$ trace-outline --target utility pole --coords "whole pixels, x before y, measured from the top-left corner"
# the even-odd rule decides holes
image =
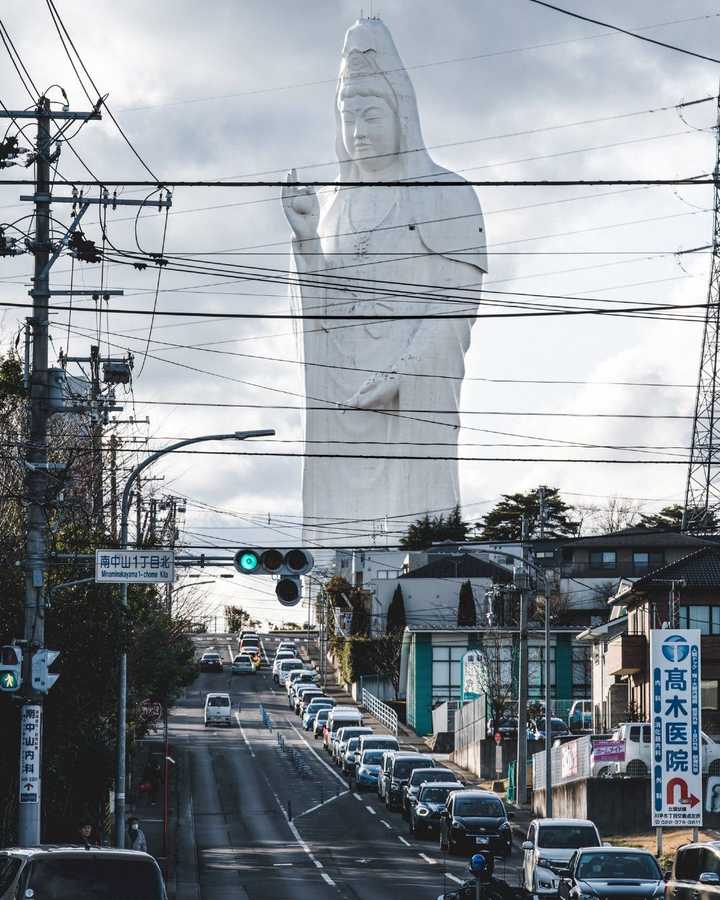
[[[117,504],[118,500],[117,483],[117,455],[118,439],[116,435],[112,434],[110,438],[110,528],[112,542],[115,543],[117,539]]]
[[[540,540],[544,540],[545,528],[545,517],[546,513],[545,502],[547,487],[543,485],[538,487],[539,503],[539,534]]]
[[[550,599],[547,584],[544,591],[545,611],[545,694],[545,790],[546,799],[545,817],[550,819],[553,815],[552,742],[551,677],[550,642]]]
[[[523,808],[527,802],[527,716],[528,694],[528,618],[529,584],[527,561],[527,537],[528,527],[527,518],[522,516],[522,568],[518,575],[516,570],[516,585],[519,589],[520,597],[519,624],[518,704],[518,728],[516,770],[516,805]]]

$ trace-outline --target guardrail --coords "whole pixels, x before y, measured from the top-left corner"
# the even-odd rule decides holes
[[[362,705],[394,735],[398,735],[398,719],[397,714],[394,710],[365,688],[362,688]]]

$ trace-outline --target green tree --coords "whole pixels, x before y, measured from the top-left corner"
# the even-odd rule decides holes
[[[250,615],[240,607],[233,605],[225,606],[225,615],[228,631],[232,633],[238,633],[244,629],[246,625],[249,625]]]
[[[477,623],[477,618],[475,602],[471,583],[469,580],[462,583],[460,587],[458,604],[457,621],[458,626],[465,627],[474,627]]]
[[[390,635],[403,631],[406,625],[406,615],[402,587],[398,584],[395,590],[390,604],[388,609],[386,623],[386,634]]]
[[[668,531],[680,531],[682,527],[684,510],[683,506],[679,504],[673,504],[662,508],[659,512],[652,514],[643,514],[637,524],[637,528],[660,529]],[[720,531],[720,524],[715,514],[711,511],[706,512],[698,510],[694,513],[691,508],[689,518],[691,523],[698,518],[703,524],[702,531],[706,533],[715,533]]]
[[[408,533],[400,539],[400,545],[411,550],[421,550],[426,549],[434,543],[446,541],[461,543],[466,540],[469,528],[469,524],[462,519],[459,504],[446,517],[442,514],[431,518],[427,513],[408,527]]]
[[[540,532],[540,493],[538,488],[528,492],[504,495],[494,508],[488,512],[477,527],[482,539],[494,541],[519,541],[522,536],[522,517],[526,518],[529,537],[538,537]],[[573,508],[564,502],[560,496],[558,488],[545,488],[545,532],[565,536],[576,536],[580,524],[572,519]]]

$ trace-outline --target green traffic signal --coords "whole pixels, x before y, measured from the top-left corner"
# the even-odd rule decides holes
[[[16,673],[9,671],[5,671],[0,676],[0,689],[7,691],[13,691],[18,689],[18,679]]]
[[[239,558],[239,566],[241,571],[252,572],[257,569],[259,562],[258,555],[251,551],[244,551]]]

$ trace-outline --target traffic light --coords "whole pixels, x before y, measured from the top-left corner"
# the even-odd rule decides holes
[[[61,653],[59,651],[43,649],[35,652],[32,658],[32,687],[34,691],[45,694],[50,690],[58,679],[59,675],[48,672],[48,669]]]
[[[313,568],[314,560],[310,551],[297,548],[286,550],[274,548],[242,548],[235,553],[234,566],[240,573],[248,575],[278,575],[275,591],[279,602],[284,606],[293,606],[300,602],[301,596],[301,585],[300,576],[307,574]]]
[[[5,692],[15,692],[19,690],[22,684],[22,650],[13,644],[0,647],[0,691]]]

